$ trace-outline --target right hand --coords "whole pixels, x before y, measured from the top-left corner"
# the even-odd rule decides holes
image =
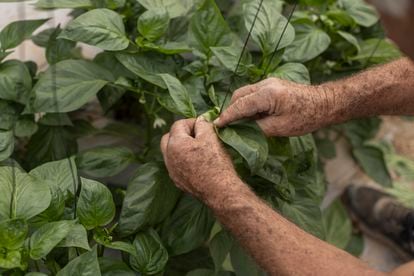
[[[243,87],[235,91],[231,100],[229,107],[223,111],[219,118],[214,122],[217,127],[223,127],[231,123],[245,118],[256,119],[258,124],[267,136],[283,136],[283,137],[304,135],[317,130],[331,123],[333,115],[335,97],[333,97],[333,93],[326,93],[326,91],[315,86],[298,84],[284,80],[274,78],[270,78],[258,83]]]

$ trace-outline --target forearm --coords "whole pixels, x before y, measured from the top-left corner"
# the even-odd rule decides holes
[[[385,65],[379,66],[343,80],[323,84],[318,87],[319,92],[325,95],[327,103],[330,107],[330,116],[334,123],[340,123],[351,119],[383,115],[414,115],[414,65],[408,58],[404,58]]]
[[[213,195],[206,202],[213,211],[219,220],[240,242],[263,269],[271,275],[382,275],[382,273],[373,270],[354,257],[306,233],[274,211],[251,192],[248,187],[239,180],[235,179],[227,183],[228,190]]]

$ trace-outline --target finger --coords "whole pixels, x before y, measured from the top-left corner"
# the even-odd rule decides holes
[[[234,103],[229,106],[220,116],[214,123],[218,127],[223,127],[231,123],[245,118],[249,118],[264,112],[269,111],[270,105],[267,95],[264,93],[255,93],[250,95],[249,95],[239,99]]]
[[[167,153],[168,142],[170,137],[170,134],[168,133],[166,134],[162,137],[160,145],[162,154],[163,154],[164,158],[166,157]]]
[[[246,96],[254,93],[257,92],[258,88],[258,85],[256,84],[252,84],[254,85],[248,85],[235,90],[232,96],[230,103],[231,104],[235,102],[239,99]]]
[[[180,120],[174,123],[172,127],[171,126],[170,136],[171,138],[175,138],[184,137],[192,138],[194,133],[194,125],[196,120],[194,119],[187,119],[183,120]]]
[[[197,120],[195,124],[195,138],[197,139],[201,139],[211,137],[216,137],[216,135],[213,124],[206,121],[204,117],[200,116]]]
[[[298,136],[303,134],[300,129],[294,127],[294,124],[285,116],[270,116],[256,121],[259,126],[267,137],[283,137]]]

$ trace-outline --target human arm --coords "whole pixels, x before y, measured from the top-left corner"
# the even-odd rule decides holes
[[[366,117],[382,115],[414,115],[414,65],[407,57],[385,65],[379,66],[348,78],[315,86],[296,84],[291,82],[273,78],[265,80],[256,84],[243,87],[234,93],[230,105],[215,123],[218,127],[222,127],[232,122],[245,118],[254,118],[268,136],[293,136],[306,134],[329,125],[341,123],[352,119]]]
[[[272,275],[383,275],[382,273],[371,269],[358,259],[308,234],[284,218],[256,196],[240,179],[234,169],[230,158],[227,154],[217,136],[211,123],[201,120],[185,120],[177,122],[173,125],[171,132],[163,137],[161,147],[169,174],[178,187],[194,196],[206,204],[214,213],[217,218],[233,235],[265,271]]]

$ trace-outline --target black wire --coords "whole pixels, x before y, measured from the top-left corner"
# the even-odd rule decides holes
[[[236,77],[241,63],[244,55],[247,48],[248,43],[250,39],[255,25],[259,14],[263,5],[264,0],[260,0],[259,5],[257,10],[253,21],[250,29],[247,36],[243,46],[242,51],[239,58],[238,62],[231,78],[232,79]],[[228,90],[226,93],[225,97],[223,101],[220,109],[220,113],[221,113],[223,109],[227,99],[231,92],[232,92],[231,86],[230,84]]]
[[[271,65],[276,55],[277,51],[278,51],[282,40],[285,34],[293,15],[296,9],[298,4],[298,0],[296,0],[294,4],[287,20],[287,22],[276,45],[274,50],[262,75],[259,80],[263,80],[267,75]]]

